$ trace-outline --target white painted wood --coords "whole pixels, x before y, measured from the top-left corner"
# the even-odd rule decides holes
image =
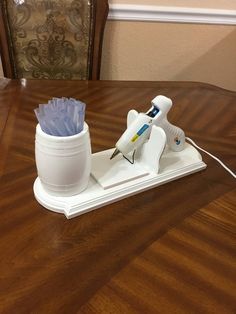
[[[109,20],[139,21],[162,22],[186,23],[209,24],[232,25],[236,25],[236,10],[228,10],[205,8],[176,7],[166,6],[140,5],[124,4],[114,4],[110,5],[108,17]]]
[[[138,163],[131,164],[128,160],[124,159],[122,155],[120,154],[110,161],[110,158],[113,150],[108,150],[100,152],[93,155],[92,162],[92,175],[96,180],[104,189],[108,189],[115,186],[137,179],[149,174],[148,170],[143,167]]]
[[[34,193],[38,202],[46,208],[52,211],[65,214],[68,219],[101,207],[127,197],[177,179],[188,175],[206,168],[206,164],[202,160],[201,156],[197,150],[190,144],[186,143],[185,149],[180,152],[175,152],[171,151],[166,148],[160,160],[159,174],[151,173],[142,177],[119,184],[106,189],[104,189],[91,175],[88,187],[86,190],[77,195],[69,197],[58,197],[50,195],[44,190],[38,177],[34,184]],[[107,154],[111,154],[114,149],[110,149]]]
[[[116,186],[123,184],[130,181],[136,180],[147,175],[151,173],[157,174],[159,169],[160,158],[162,154],[165,147],[166,141],[166,135],[163,129],[154,125],[152,128],[149,140],[141,146],[143,147],[137,149],[135,153],[135,160],[134,164],[132,164],[120,154],[116,158],[109,160],[112,154],[112,150],[107,150],[93,154],[92,159],[92,167],[91,174],[102,187],[104,189],[109,189]],[[132,110],[128,115],[130,121]],[[133,152],[129,158],[131,161],[132,159]]]
[[[154,125],[153,124],[149,140],[145,142],[142,146],[138,148],[136,158],[138,162],[142,165],[142,168],[147,169],[151,172],[155,173],[159,173],[160,159],[165,147],[167,138],[165,133],[163,129]]]

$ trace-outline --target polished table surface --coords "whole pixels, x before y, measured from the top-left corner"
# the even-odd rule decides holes
[[[87,103],[86,120],[89,125],[93,152],[111,148],[125,128],[127,111],[134,108],[140,111],[146,111],[155,95],[162,94],[172,98],[174,104],[169,115],[169,120],[180,127],[201,146],[220,158],[235,172],[236,134],[236,93],[202,83],[160,82],[112,82],[106,81],[90,82],[5,80],[1,79],[0,84],[0,254],[0,313],[169,313],[236,313],[236,284],[235,235],[236,217],[235,213],[236,195],[235,179],[215,161],[206,155],[202,154],[207,166],[205,170],[125,199],[70,220],[61,215],[48,211],[36,202],[32,188],[36,175],[34,152],[34,141],[36,121],[33,110],[40,103],[45,103],[52,97],[74,97]]]

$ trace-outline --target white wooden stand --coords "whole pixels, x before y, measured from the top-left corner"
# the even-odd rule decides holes
[[[68,219],[101,207],[135,194],[146,190],[204,169],[206,165],[202,160],[201,156],[197,150],[191,145],[186,143],[183,151],[179,152],[170,151],[166,145],[166,136],[164,131],[160,127],[153,126],[150,138],[135,154],[135,163],[131,164],[120,155],[111,160],[110,157],[115,148],[96,153],[92,155],[92,171],[87,189],[77,195],[69,197],[59,197],[48,194],[44,189],[38,177],[34,184],[34,193],[37,200],[44,207],[52,211],[65,214]],[[128,122],[133,118],[128,116]]]

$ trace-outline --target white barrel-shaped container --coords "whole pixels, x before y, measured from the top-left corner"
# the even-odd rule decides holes
[[[49,135],[43,132],[39,124],[36,126],[35,150],[36,164],[39,178],[46,192],[52,195],[59,196],[70,196],[75,195],[83,191],[87,186],[89,181],[91,170],[91,145],[88,125],[84,122],[84,128],[80,133],[75,135],[62,137]]]

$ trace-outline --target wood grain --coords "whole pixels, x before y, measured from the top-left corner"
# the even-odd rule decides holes
[[[93,152],[113,147],[124,128],[127,111],[132,108],[142,111],[146,111],[152,98],[159,94],[163,94],[173,99],[174,105],[169,115],[169,120],[183,128],[188,136],[192,138],[201,146],[219,157],[235,171],[235,117],[236,93],[200,83],[156,82],[120,82],[100,81],[86,82],[12,80],[0,92],[0,109],[6,104],[5,114],[1,116],[2,133],[0,145],[0,300],[0,313],[235,313],[235,228],[236,222],[235,213],[236,193],[235,180],[213,160],[203,155],[208,167],[203,171],[123,200],[67,221],[64,216],[47,211],[37,203],[33,196],[32,185],[37,175],[34,157],[34,138],[36,122],[33,109],[55,96],[75,97],[87,103],[86,120],[90,128]]]
[[[0,110],[0,138],[6,124],[7,118],[11,107],[12,101],[13,100],[9,93],[11,93],[9,89],[6,89],[6,86],[11,83],[9,79],[2,79],[4,78],[0,79],[0,91],[1,95]]]

